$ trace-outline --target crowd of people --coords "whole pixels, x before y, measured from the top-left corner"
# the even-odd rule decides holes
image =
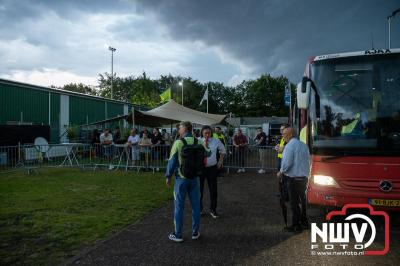
[[[150,168],[150,162],[156,160],[167,160],[170,148],[175,141],[179,138],[179,123],[176,129],[172,130],[171,135],[165,128],[161,130],[158,128],[149,129],[144,126],[139,132],[136,128],[130,129],[130,135],[124,139],[118,126],[112,132],[108,127],[101,133],[96,129],[92,131],[91,142],[92,146],[96,147],[93,151],[93,157],[97,157],[108,160],[109,170],[114,168],[112,163],[113,159],[116,155],[118,149],[122,144],[126,148],[130,148],[129,155],[132,166],[138,166],[140,161],[145,170]],[[266,164],[267,150],[271,145],[271,136],[267,136],[261,127],[257,128],[255,137],[251,139],[239,128],[235,134],[231,131],[222,131],[221,127],[217,126],[212,129],[212,137],[218,139],[224,146],[227,152],[230,157],[225,156],[225,158],[229,158],[232,165],[238,168],[237,173],[245,173],[246,158],[248,154],[249,145],[256,149],[258,159],[256,159],[261,168],[257,172],[261,174],[266,173],[267,166]],[[192,136],[198,139],[203,137],[200,129],[192,129]],[[217,172],[223,176],[223,168]],[[216,156],[219,160],[219,151]],[[159,170],[157,166],[156,170]]]
[[[160,128],[153,128],[151,133],[145,126],[139,133],[136,128],[132,128],[127,139],[124,139],[121,135],[120,129],[117,126],[112,132],[107,128],[101,133],[96,129],[92,132],[91,144],[98,148],[93,150],[93,156],[98,156],[107,159],[109,163],[109,168],[111,171],[114,167],[112,161],[116,154],[116,147],[121,147],[128,149],[133,166],[137,165],[138,161],[142,160],[145,162],[145,166],[149,167],[150,159],[158,160],[167,159],[168,155],[168,145],[172,143],[172,138],[168,132],[164,129],[160,132]]]
[[[181,122],[178,129],[179,135],[173,145],[171,150],[165,175],[168,188],[172,183],[171,179],[174,175],[174,230],[169,236],[170,241],[183,242],[183,213],[186,195],[188,195],[192,210],[192,240],[200,238],[200,223],[201,215],[205,215],[203,203],[203,193],[205,181],[208,183],[210,202],[209,214],[214,218],[218,218],[217,206],[218,184],[217,179],[219,169],[223,168],[224,158],[227,152],[224,142],[226,142],[224,138],[220,133],[218,127],[213,135],[211,127],[205,125],[200,132],[200,137],[195,136],[191,122]],[[281,195],[285,202],[289,200],[292,212],[292,224],[284,229],[291,232],[299,232],[309,227],[306,212],[306,192],[310,168],[310,157],[308,146],[296,138],[295,129],[288,125],[282,125],[281,130],[282,138],[276,146],[278,161],[277,176],[283,188]],[[239,156],[240,165],[238,173],[244,172],[244,150],[249,142],[240,129],[231,141]],[[255,143],[261,147],[258,151],[262,159],[265,152],[267,135],[258,127],[257,135],[254,139]],[[261,168],[258,173],[264,173]]]

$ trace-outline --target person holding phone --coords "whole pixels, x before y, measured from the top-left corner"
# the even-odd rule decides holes
[[[201,195],[200,200],[201,214],[206,214],[203,210],[203,192],[204,188],[205,180],[207,180],[209,190],[210,198],[210,214],[214,219],[218,218],[217,207],[217,198],[218,194],[217,183],[218,170],[222,168],[225,155],[226,151],[224,144],[217,138],[212,137],[212,130],[210,126],[204,126],[201,131],[202,136],[202,140],[206,147],[209,149],[211,153],[210,157],[206,157],[204,162],[205,166],[203,173],[200,177],[200,191]],[[219,158],[217,160],[217,153],[219,154]]]

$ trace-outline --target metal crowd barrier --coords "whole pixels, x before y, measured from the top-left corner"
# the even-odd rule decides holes
[[[93,169],[93,170],[100,169],[116,170],[121,169],[126,170],[131,169],[139,171],[160,171],[166,168],[171,146],[167,145],[136,146],[131,146],[124,144],[117,144],[106,146],[99,144],[92,145],[77,143],[65,143],[63,144],[33,145],[27,145],[0,147],[0,170],[26,169],[29,171],[43,167],[77,167]],[[224,167],[229,170],[246,169],[256,169],[271,170],[276,168],[276,152],[272,146],[249,146],[238,148],[228,145],[224,163]]]
[[[277,163],[277,152],[275,151],[274,146],[262,146],[250,145],[242,147],[235,147],[232,145],[227,145],[227,154],[224,161],[224,167],[228,169],[228,171],[231,169],[253,169],[272,170],[276,169]]]
[[[85,163],[85,159],[90,150],[90,145],[78,143],[67,143],[63,144],[33,145],[25,145],[0,147],[0,170],[10,170],[22,168],[31,171],[38,168],[45,167],[72,167],[81,166],[81,164]]]
[[[133,169],[147,171],[159,171],[164,168],[166,168],[170,147],[169,145],[155,145],[145,146],[121,144],[117,144],[105,146],[105,145],[96,144],[91,147],[90,159],[90,163],[95,169],[100,168],[106,168],[110,170],[119,169],[126,169],[124,170]]]

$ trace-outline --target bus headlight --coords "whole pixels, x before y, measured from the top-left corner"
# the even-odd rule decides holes
[[[324,186],[328,186],[339,187],[339,186],[336,181],[335,181],[333,177],[324,175],[315,175],[314,174],[313,179],[314,184]]]

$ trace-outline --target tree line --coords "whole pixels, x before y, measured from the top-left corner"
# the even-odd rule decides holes
[[[162,75],[157,79],[152,79],[144,72],[138,76],[119,77],[114,74],[113,81],[113,99],[153,108],[162,104],[160,94],[170,87],[171,89],[172,97],[177,103],[181,103],[181,94],[182,86],[178,84],[183,81],[184,93],[183,105],[187,107],[204,112],[206,111],[206,105],[205,101],[201,106],[199,104],[207,88],[209,91],[209,113],[222,114],[227,114],[231,113],[237,117],[250,116],[254,117],[263,116],[288,116],[289,110],[284,101],[284,91],[288,80],[285,76],[273,77],[268,74],[262,74],[259,78],[252,80],[245,80],[235,86],[227,86],[220,82],[210,82],[202,83],[190,77],[186,77],[167,75]],[[97,96],[111,98],[111,73],[99,74],[98,87],[89,86],[81,83],[71,83],[59,88],[66,90]],[[292,99],[294,99],[294,85],[291,83]]]

